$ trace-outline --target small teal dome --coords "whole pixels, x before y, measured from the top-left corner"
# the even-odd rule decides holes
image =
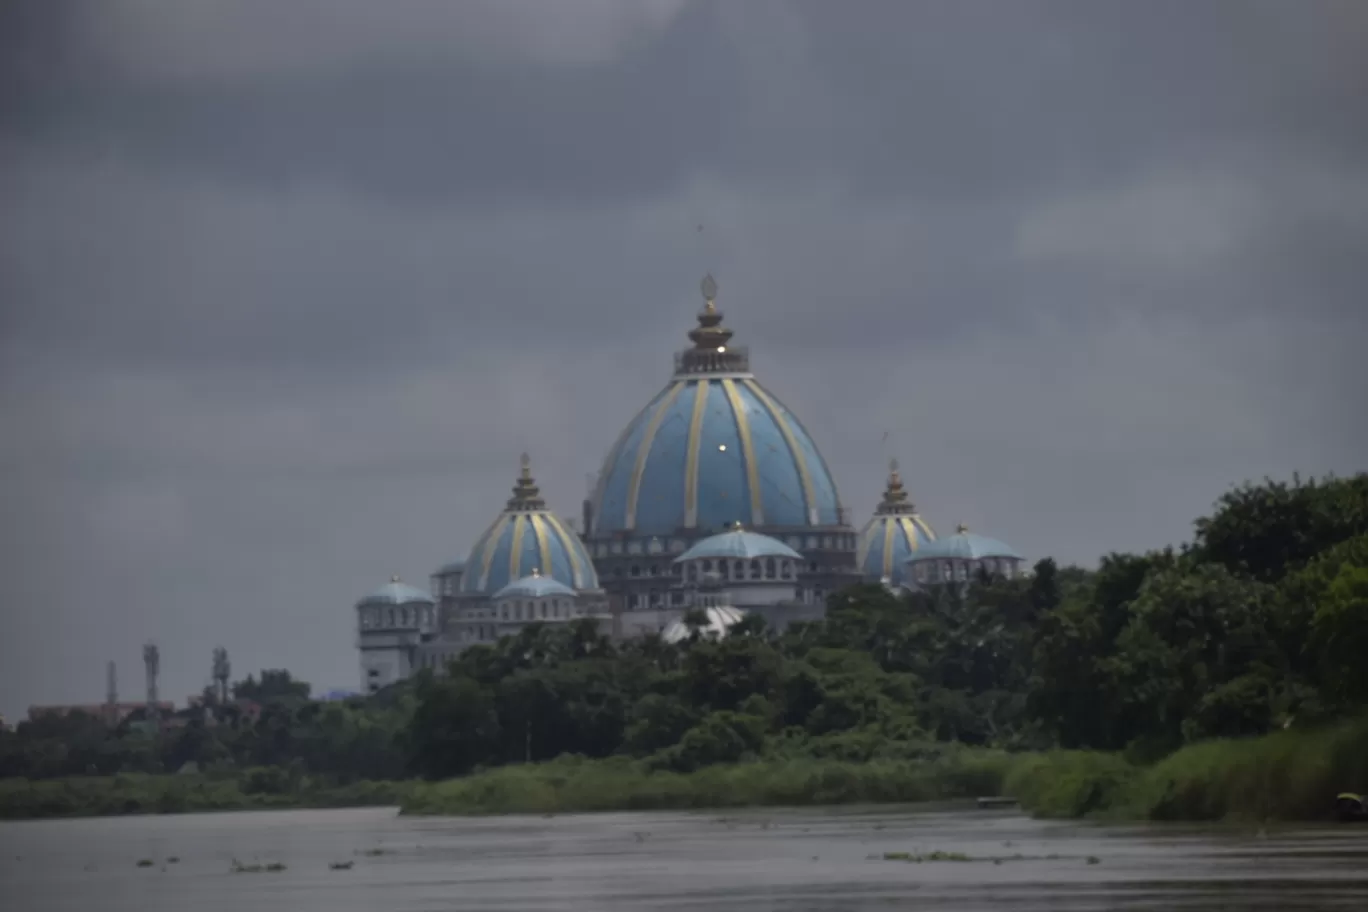
[[[552,578],[541,576],[537,569],[532,574],[509,584],[492,595],[493,599],[513,598],[537,598],[549,596],[566,596],[573,597],[577,594],[573,589]]]
[[[740,529],[739,525],[733,530],[706,538],[696,543],[674,561],[677,563],[707,558],[738,559],[749,559],[771,557],[785,558],[799,561],[803,560],[802,556],[783,542],[772,537]]]
[[[545,578],[553,579],[575,591],[599,589],[599,582],[594,567],[578,535],[547,509],[531,476],[528,459],[524,453],[520,476],[504,511],[477,541],[465,563],[460,589],[461,595],[491,595],[537,571]]]
[[[890,465],[890,472],[883,498],[871,519],[860,534],[857,565],[866,581],[875,582],[886,580],[896,586],[903,582],[905,562],[924,552],[925,547],[937,539],[930,525],[917,513],[915,507],[910,501],[899,474],[897,463],[895,459]]]
[[[386,584],[362,599],[359,604],[397,604],[419,603],[432,604],[434,599],[425,591],[401,582],[400,578],[396,575]]]
[[[967,526],[961,524],[954,535],[944,537],[924,548],[912,558],[913,563],[921,560],[946,559],[977,560],[992,558],[1025,560],[1015,549],[998,540],[970,532]]]
[[[706,304],[690,337],[695,347],[678,354],[674,378],[627,426],[603,463],[592,499],[593,538],[626,534],[643,537],[675,535],[682,530],[717,531],[738,521],[755,528],[841,525],[842,515],[836,485],[818,449],[801,422],[751,375],[747,350],[729,345],[732,332],[721,325],[722,316],[711,297],[717,286],[705,280]]]

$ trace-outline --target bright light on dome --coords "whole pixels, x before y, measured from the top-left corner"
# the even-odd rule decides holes
[[[721,451],[726,451],[727,448],[725,444],[720,444],[718,448],[720,452]]]
[[[726,351],[726,347],[724,346],[718,346],[717,348],[717,352],[720,353],[725,353]]]

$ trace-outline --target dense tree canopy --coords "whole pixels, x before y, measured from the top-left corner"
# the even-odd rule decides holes
[[[442,778],[496,765],[542,761],[565,754],[637,757],[652,768],[683,771],[760,756],[802,755],[850,760],[922,756],[946,741],[1018,749],[1057,746],[1125,751],[1136,760],[1154,759],[1194,739],[1262,733],[1283,725],[1315,723],[1368,705],[1368,475],[1348,479],[1247,485],[1222,496],[1186,549],[1106,556],[1094,572],[1041,560],[1024,580],[980,579],[962,589],[899,595],[878,586],[858,586],[831,596],[826,619],[773,633],[751,615],[720,642],[698,637],[674,646],[654,637],[614,645],[588,621],[565,626],[532,626],[496,644],[469,649],[440,676],[427,673],[372,697],[344,702],[310,702],[307,685],[278,670],[238,683],[233,694],[263,707],[255,719],[231,703],[159,731],[131,719],[114,728],[82,716],[28,722],[0,737],[0,775],[33,777],[100,772],[175,770],[190,762],[207,769],[252,770],[253,789],[285,789],[294,775],[324,776],[340,782],[411,775]]]

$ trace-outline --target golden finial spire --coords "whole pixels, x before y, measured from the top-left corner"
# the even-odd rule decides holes
[[[541,577],[540,571],[539,567],[534,567],[531,572],[531,576],[535,578]]]
[[[737,520],[732,523],[731,528],[732,531],[743,531],[744,529],[743,523],[739,520]]]
[[[390,578],[390,583],[399,583],[401,580],[399,574],[393,574]]]
[[[512,490],[514,495],[507,503],[507,509],[511,511],[528,511],[545,509],[545,503],[533,478],[530,468],[530,457],[524,452],[520,458],[520,474]]]
[[[700,287],[705,301],[704,309],[698,315],[698,326],[688,334],[698,350],[711,351],[725,354],[725,347],[732,335],[731,331],[721,326],[723,316],[716,306],[715,301],[718,287],[716,282],[710,274],[703,279]]]
[[[697,316],[698,325],[688,333],[694,347],[676,355],[676,375],[720,373],[749,373],[749,357],[744,348],[734,349],[728,346],[733,332],[722,325],[723,315],[716,305],[718,283],[709,273],[702,281],[700,287],[704,300],[704,306]]]
[[[875,512],[879,515],[910,514],[916,513],[915,506],[910,500],[900,476],[898,460],[894,458],[889,461],[889,473],[883,498]]]

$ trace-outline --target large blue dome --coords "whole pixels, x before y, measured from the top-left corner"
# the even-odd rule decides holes
[[[675,377],[627,426],[604,462],[592,500],[594,537],[626,532],[635,536],[666,536],[684,530],[718,532],[739,522],[750,528],[833,526],[843,523],[836,484],[813,441],[799,420],[751,376],[747,351],[727,346],[732,333],[721,326],[721,316],[710,297],[691,336],[696,345],[678,356]]]
[[[466,562],[460,589],[462,595],[489,595],[536,573],[576,590],[597,590],[599,586],[595,569],[578,535],[547,509],[531,476],[528,461],[524,455],[521,474],[507,507],[474,545]]]
[[[890,472],[884,496],[875,513],[860,535],[857,556],[857,565],[863,577],[870,582],[888,581],[895,586],[904,582],[905,563],[937,539],[930,525],[917,513],[907,494],[895,460],[890,467]]]

